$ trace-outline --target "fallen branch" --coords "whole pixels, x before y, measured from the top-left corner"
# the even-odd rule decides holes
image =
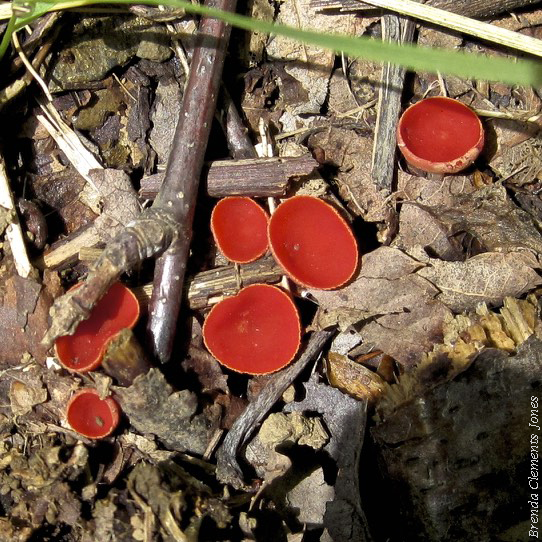
[[[177,320],[191,235],[192,222],[201,166],[211,124],[229,32],[229,26],[215,19],[204,18],[201,22],[180,117],[162,188],[152,207],[142,212],[141,216],[122,231],[106,248],[80,287],[57,299],[51,309],[52,323],[42,342],[50,346],[57,337],[73,333],[80,321],[88,317],[93,306],[122,273],[130,270],[149,257],[164,254],[157,264],[148,328],[154,353],[162,362],[169,358]],[[235,0],[211,0],[206,4],[225,10],[234,10]]]
[[[272,407],[281,397],[284,392],[295,380],[311,360],[315,359],[320,353],[328,340],[334,334],[334,330],[322,330],[314,333],[309,340],[305,350],[299,358],[286,368],[275,374],[258,396],[244,411],[234,423],[217,454],[217,476],[222,482],[227,483],[236,488],[241,488],[243,484],[243,473],[237,459],[237,455],[240,449],[247,441],[256,427],[264,418]]]

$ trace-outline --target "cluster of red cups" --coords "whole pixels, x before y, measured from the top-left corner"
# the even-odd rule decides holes
[[[340,287],[350,280],[358,265],[358,250],[355,238],[348,224],[334,207],[318,198],[310,196],[295,196],[282,202],[270,218],[258,203],[247,197],[226,197],[217,203],[211,217],[211,229],[217,245],[226,258],[237,263],[248,263],[261,257],[268,249],[289,277],[299,285],[316,289],[332,289]],[[275,286],[264,284],[254,284],[244,288],[235,296],[224,300],[215,305],[207,316],[203,328],[203,337],[208,350],[225,366],[235,371],[252,374],[267,374],[281,369],[293,359],[299,348],[301,336],[301,325],[297,309],[289,293]]]
[[[126,328],[132,328],[138,320],[140,311],[138,300],[130,289],[119,282],[112,285],[107,292],[95,306],[88,318],[79,324],[74,334],[60,337],[55,342],[56,355],[63,367],[73,372],[84,373],[98,368],[102,362],[108,345],[120,331]],[[94,388],[82,388],[73,395],[68,403],[66,411],[67,421],[74,430],[88,438],[96,439],[108,436],[119,425],[120,409],[116,401],[110,396],[102,399]]]

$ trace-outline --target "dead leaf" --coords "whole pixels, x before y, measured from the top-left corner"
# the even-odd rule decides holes
[[[58,296],[62,290],[58,276],[55,272],[45,271],[43,281],[43,285],[30,278],[23,278],[17,275],[13,275],[6,280],[0,310],[0,325],[3,331],[3,338],[0,342],[0,358],[3,364],[17,364],[26,352],[39,362],[44,362],[48,349],[41,346],[41,340],[49,325],[48,319],[49,313],[54,297]]]
[[[33,406],[45,402],[47,399],[47,391],[38,379],[39,384],[31,387],[27,384],[19,380],[12,380],[9,392],[11,408],[14,416],[22,416],[31,411]]]
[[[456,312],[474,310],[477,304],[484,302],[489,306],[495,306],[501,304],[506,296],[518,297],[530,291],[542,283],[539,273],[540,265],[537,259],[529,252],[514,252],[506,253],[486,252],[473,257],[463,262],[446,262],[436,259],[425,257],[425,262],[429,265],[417,271],[418,275],[430,281],[439,291],[437,299]],[[424,257],[421,253],[420,260]]]
[[[373,222],[385,221],[388,215],[387,210],[386,194],[379,192],[376,188],[371,176],[371,172],[367,164],[371,164],[372,158],[373,141],[369,134],[361,135],[357,131],[331,127],[330,129],[315,134],[310,137],[308,143],[311,149],[318,147],[324,151],[326,162],[339,168],[335,178],[341,198],[346,202],[349,210],[356,216],[361,216],[364,220]]]
[[[334,487],[326,483],[323,469],[319,467],[308,476],[302,480],[291,490],[287,493],[286,498],[289,506],[297,510],[296,519],[300,522],[313,528],[323,525],[328,502],[334,501],[335,493]]]
[[[118,233],[119,229],[125,226],[139,216],[140,212],[140,208],[135,190],[128,175],[124,172],[120,170],[106,169],[97,169],[90,172],[91,177],[100,193],[103,203],[103,212],[94,222],[93,226],[104,243],[109,241]]]
[[[215,428],[213,426],[216,422],[206,419],[204,415],[196,413],[198,406],[197,396],[188,390],[176,391],[168,384],[160,371],[152,368],[147,374],[137,377],[132,386],[126,388],[114,387],[115,392],[120,401],[123,411],[128,417],[132,425],[141,433],[155,435],[171,449],[178,451],[187,451],[202,455],[206,449]]]

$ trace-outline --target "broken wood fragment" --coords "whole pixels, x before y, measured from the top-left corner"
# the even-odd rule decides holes
[[[223,266],[200,272],[187,280],[187,290],[188,304],[191,309],[202,310],[228,296],[235,295],[242,287],[257,283],[276,283],[280,281],[282,276],[282,270],[272,257],[264,257],[254,262],[238,266],[231,265]],[[135,288],[134,292],[142,305],[147,306],[151,297],[153,287],[151,283]],[[99,258],[103,250],[98,248],[84,248],[79,251],[79,260],[85,262],[93,262]]]
[[[107,374],[116,380],[117,383],[122,386],[130,386],[137,376],[144,374],[152,367],[145,352],[135,337],[131,329],[124,329],[109,342],[103,359],[102,366]]]
[[[372,170],[371,174],[374,182],[379,190],[383,190],[386,196],[392,192],[396,162],[396,129],[401,109],[401,101],[406,71],[404,67],[395,64],[385,63],[382,68],[381,83],[379,94],[377,119],[374,138]],[[412,20],[394,15],[384,15],[382,19],[383,35],[384,40],[402,44],[412,42],[416,25]]]
[[[283,157],[261,158],[215,161],[211,163],[207,173],[207,191],[210,196],[218,198],[233,195],[257,197],[280,197],[284,195],[288,187],[288,182],[292,177],[310,175],[319,164],[308,154],[298,157]],[[142,179],[139,193],[142,198],[151,200],[155,198],[162,183],[164,177],[163,173],[157,173]]]

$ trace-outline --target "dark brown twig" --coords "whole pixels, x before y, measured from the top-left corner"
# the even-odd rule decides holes
[[[228,91],[223,87],[222,91],[220,95],[221,101],[221,106],[224,110],[225,114],[225,122],[223,127],[226,137],[228,146],[230,153],[234,159],[246,159],[257,158],[258,155],[254,146],[248,135],[248,130],[243,121]]]
[[[314,333],[309,340],[304,352],[293,364],[279,372],[270,380],[254,401],[250,403],[231,428],[217,454],[217,476],[222,482],[227,483],[236,488],[241,488],[243,484],[243,474],[236,457],[240,449],[247,441],[256,427],[264,418],[272,407],[280,398],[284,392],[294,381],[311,360],[315,359],[322,350],[329,339],[334,334],[334,330],[322,330]]]
[[[168,361],[171,354],[180,307],[185,273],[192,233],[192,225],[201,171],[214,113],[230,31],[230,26],[216,19],[202,18],[179,119],[162,187],[154,204],[163,208],[170,208],[179,228],[176,238],[163,255],[157,260],[147,328],[148,339],[154,355],[162,362]],[[206,6],[228,11],[234,11],[236,0],[207,0]]]

